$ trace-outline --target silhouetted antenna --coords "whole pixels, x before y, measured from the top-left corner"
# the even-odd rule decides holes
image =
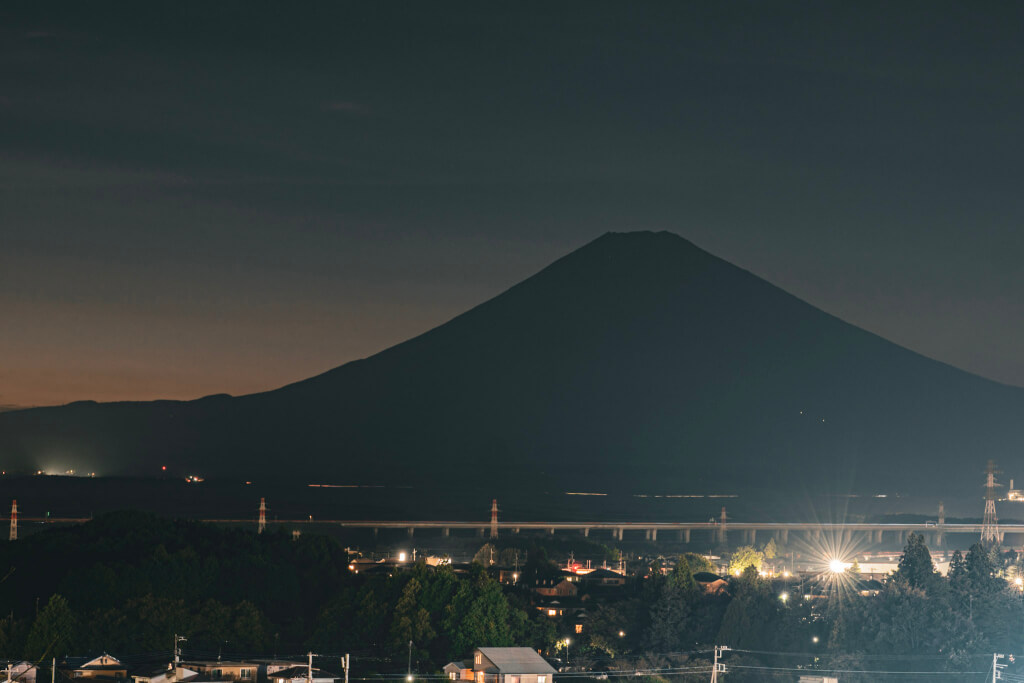
[[[996,471],[994,461],[989,459],[986,470],[986,481],[985,506],[981,536],[982,543],[990,546],[999,542],[998,520],[995,507],[995,503],[997,498],[995,478]]]
[[[262,534],[265,530],[266,526],[266,509],[265,498],[261,497],[259,509],[258,528],[258,534]]]
[[[490,522],[490,538],[498,538],[498,505],[496,499],[492,499],[491,515]]]
[[[12,502],[10,521],[10,529],[9,540],[12,541],[17,540],[18,536],[18,511],[16,498]]]

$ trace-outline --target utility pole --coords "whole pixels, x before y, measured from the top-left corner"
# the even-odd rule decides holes
[[[411,653],[413,642],[411,639],[408,644],[408,653],[407,674],[406,681],[410,683],[413,679],[411,672]]]
[[[718,683],[719,679],[718,674],[721,673],[723,674],[727,672],[726,666],[719,661],[725,651],[731,650],[728,646],[715,646],[714,651],[714,660],[712,674],[711,683]]]
[[[945,524],[944,502],[940,501],[938,511],[938,524],[939,530],[936,535],[936,546],[939,547],[943,546],[944,535],[941,530]]]
[[[52,658],[51,673],[51,683],[55,683],[56,660],[55,656]]]
[[[9,541],[15,541],[18,537],[18,511],[16,498],[12,502],[10,521],[10,528]]]
[[[349,683],[349,671],[350,657],[347,652],[341,659],[342,665],[344,672],[344,683]]]
[[[262,534],[265,530],[266,526],[266,509],[265,498],[261,497],[259,509],[258,528],[258,534]]]
[[[996,471],[994,461],[989,459],[986,470],[986,482],[985,505],[981,537],[981,542],[987,546],[995,545],[999,540],[998,522],[995,505],[996,499],[996,488],[995,477]]]
[[[307,683],[312,683],[312,662],[313,654],[310,650],[308,653],[307,679]]]
[[[992,683],[994,683],[998,680],[1002,680],[1001,672],[1007,665],[998,663],[998,659],[1003,659],[1006,655],[993,653],[992,674]]]
[[[174,664],[176,665],[180,663],[180,650],[179,643],[187,640],[186,637],[176,634],[174,635],[173,652],[173,656]]]

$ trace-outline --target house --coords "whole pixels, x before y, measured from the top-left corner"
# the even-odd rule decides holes
[[[268,676],[269,683],[303,683],[309,680],[310,671],[308,667],[299,665],[276,671]],[[311,673],[313,683],[332,683],[338,678],[336,674],[326,672],[313,666]]]
[[[579,582],[584,586],[588,588],[616,588],[624,586],[626,582],[626,578],[624,574],[605,568],[598,568],[586,573],[579,574]]]
[[[84,657],[68,657],[57,664],[57,669],[65,678],[110,680],[128,680],[128,667],[111,655],[105,653],[101,656],[92,658]]]
[[[542,615],[550,618],[573,617],[578,615],[585,614],[588,595],[582,598],[566,597],[560,599],[542,600],[537,602],[533,607]]]
[[[133,683],[186,683],[196,679],[200,676],[196,671],[182,667],[174,667],[172,663],[164,666],[143,668],[132,673],[131,676]]]
[[[194,661],[182,662],[180,666],[196,672],[203,681],[238,681],[244,683],[250,682],[256,683],[260,662],[247,661],[192,660]]]
[[[700,588],[707,594],[717,594],[724,593],[728,587],[728,582],[718,575],[708,572],[698,572],[694,574],[694,579]]]
[[[533,589],[537,594],[548,597],[571,597],[577,595],[578,589],[576,585],[565,578],[555,579],[537,581],[537,585]]]
[[[28,661],[0,660],[0,681],[4,682],[11,681],[15,683],[36,683],[37,671],[37,667]]]
[[[488,647],[475,649],[473,661],[458,661],[447,664],[444,669],[450,680],[472,680],[476,683],[553,683],[555,671],[534,649],[526,647]],[[471,664],[473,668],[467,669],[466,664]]]
[[[454,661],[447,664],[443,667],[443,671],[447,675],[448,679],[453,681],[462,680],[472,681],[474,679],[473,664],[473,659]]]

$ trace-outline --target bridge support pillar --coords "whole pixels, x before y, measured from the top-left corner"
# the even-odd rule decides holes
[[[748,532],[749,536],[749,543],[752,545],[756,543],[756,530],[751,528]]]
[[[615,531],[617,540],[621,541],[623,540],[624,532],[624,528],[622,527],[618,527]]]
[[[585,537],[589,537],[590,530],[589,527],[586,527],[582,529],[583,536]]]
[[[777,538],[782,544],[788,543],[788,528],[779,530]]]
[[[650,540],[655,541],[657,540],[657,529],[651,529],[650,532]]]
[[[413,538],[414,534],[415,528],[411,526],[407,528],[407,533],[409,538]]]
[[[553,527],[551,528],[549,528],[549,535],[554,536],[555,534],[556,529]]]
[[[520,533],[520,528],[513,528],[512,531],[514,535],[519,535]]]
[[[450,528],[446,527],[442,529],[442,533],[443,537],[449,537],[450,535]]]
[[[875,539],[873,539],[876,544],[881,544],[883,539],[883,530],[879,529],[872,532]]]
[[[485,533],[485,527],[481,527],[477,529],[477,536],[480,537],[484,537]]]
[[[681,540],[685,543],[689,544],[691,540],[691,530],[687,528],[681,531]]]

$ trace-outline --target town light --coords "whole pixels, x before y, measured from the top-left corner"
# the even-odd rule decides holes
[[[812,643],[817,644],[819,641],[819,637],[817,636],[813,636],[812,639]]]
[[[622,630],[621,629],[618,633],[619,637],[621,638],[625,636],[625,632]]]
[[[406,553],[404,552],[400,552],[398,556],[399,563],[400,562],[405,562],[407,557]]]
[[[1018,576],[1014,578],[1014,584],[1019,588],[1020,588],[1024,587],[1024,579],[1020,576]]]
[[[845,572],[847,564],[838,559],[832,559],[829,563],[829,571],[833,573],[838,574]]]
[[[789,600],[789,596],[788,592],[782,592],[779,597],[782,602],[785,603]]]

